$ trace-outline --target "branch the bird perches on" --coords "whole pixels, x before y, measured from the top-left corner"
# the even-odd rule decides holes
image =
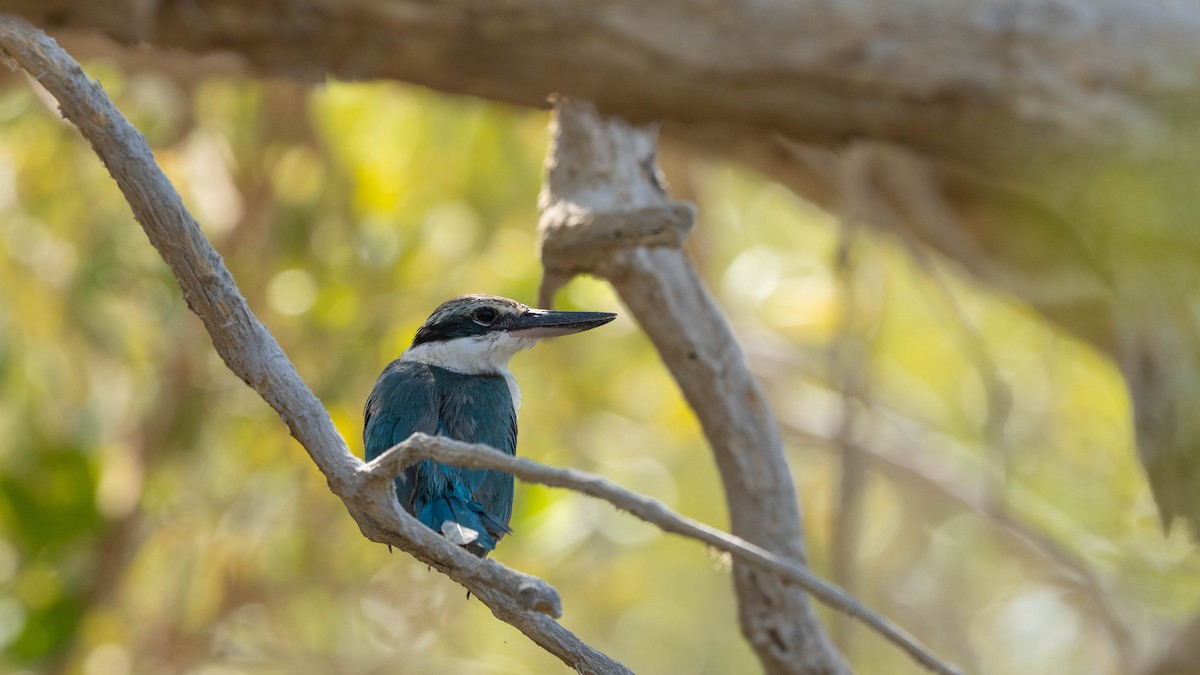
[[[959,672],[956,668],[943,662],[923,645],[892,622],[871,610],[836,586],[820,578],[805,566],[771,552],[735,536],[678,514],[656,500],[628,491],[600,476],[579,471],[548,466],[529,459],[504,455],[485,445],[464,443],[443,437],[416,434],[361,467],[365,483],[374,487],[390,485],[391,479],[413,463],[426,459],[466,468],[495,470],[511,474],[523,481],[572,491],[601,500],[665,532],[691,539],[729,555],[736,560],[777,575],[798,585],[828,606],[859,620],[909,654],[917,662],[935,672],[947,675]]]

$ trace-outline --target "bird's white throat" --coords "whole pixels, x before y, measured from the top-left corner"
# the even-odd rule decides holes
[[[521,394],[514,377],[508,369],[508,363],[516,353],[531,348],[538,343],[538,339],[517,337],[506,332],[493,332],[482,336],[461,337],[443,341],[426,342],[408,349],[401,355],[401,361],[427,364],[470,375],[501,375],[506,379],[515,409],[520,409]]]

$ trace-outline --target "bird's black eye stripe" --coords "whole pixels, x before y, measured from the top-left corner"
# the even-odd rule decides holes
[[[498,318],[498,312],[494,309],[489,307],[485,307],[476,310],[473,314],[473,319],[475,323],[485,326],[490,325]]]

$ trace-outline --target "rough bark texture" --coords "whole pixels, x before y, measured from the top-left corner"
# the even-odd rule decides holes
[[[690,207],[669,201],[657,176],[655,130],[633,127],[619,119],[602,117],[587,102],[565,101],[557,110],[542,199],[542,258],[547,272],[539,302],[548,307],[555,289],[574,274],[588,271],[609,279],[654,344],[697,416],[711,445],[725,489],[733,535],[802,564],[806,559],[798,502],[776,424],[727,324],[677,243],[661,245],[662,240],[677,242],[691,222],[679,215]],[[768,673],[846,673],[846,668],[808,604],[803,588],[735,561],[734,572],[741,628]],[[664,237],[658,230],[630,225],[651,220],[656,212],[663,231],[675,230],[675,237]],[[597,239],[622,242],[624,246],[610,249],[593,245]]]
[[[0,7],[48,25],[93,25],[124,41],[182,47],[193,51],[233,50],[262,70],[302,77],[393,78],[525,105],[541,105],[551,91],[594,99],[605,110],[641,121],[721,122],[777,132],[808,142],[867,136],[897,141],[974,165],[1024,166],[1030,149],[1076,154],[1081,146],[1135,155],[1165,140],[1149,98],[1193,93],[1200,78],[1200,47],[1193,38],[1200,25],[1200,8],[1180,3],[1147,3],[1134,0],[1039,0],[1023,2],[912,0],[884,3],[767,1],[750,3],[718,3],[700,0],[655,5],[624,0],[565,4],[549,0],[416,2],[401,0],[316,0],[246,3],[241,0],[166,3],[141,0],[3,0]]]
[[[994,287],[1013,294],[1112,357],[1125,375],[1134,401],[1139,448],[1166,523],[1180,515],[1200,524],[1200,415],[1200,322],[1189,298],[1200,292],[1194,261],[1200,246],[1200,231],[1192,227],[1200,207],[1194,176],[1200,174],[1200,40],[1200,6],[1190,3],[1149,3],[1142,0],[902,0],[890,2],[791,0],[733,3],[692,0],[660,4],[621,0],[566,5],[548,0],[414,2],[403,0],[318,0],[162,2],[139,0],[0,0],[0,10],[20,13],[46,27],[95,27],[120,41],[239,55],[247,71],[309,80],[391,78],[522,105],[542,106],[551,92],[591,99],[603,110],[637,121],[664,120],[664,133],[753,164],[816,202],[836,207],[843,177],[837,150],[852,142],[873,156],[857,178],[868,221],[915,246],[934,248]]]

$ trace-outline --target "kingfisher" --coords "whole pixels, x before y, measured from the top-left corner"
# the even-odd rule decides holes
[[[517,415],[522,395],[507,363],[518,352],[531,348],[542,339],[589,330],[614,320],[615,313],[538,310],[507,298],[475,294],[456,297],[439,305],[417,331],[410,347],[383,370],[367,400],[364,413],[364,443],[367,462],[417,432],[448,437],[460,441],[485,444],[514,457],[517,440]],[[509,531],[515,483],[510,474],[489,470],[454,467],[424,459],[407,468],[395,481],[397,499],[404,509],[451,542],[482,558],[488,555]]]

